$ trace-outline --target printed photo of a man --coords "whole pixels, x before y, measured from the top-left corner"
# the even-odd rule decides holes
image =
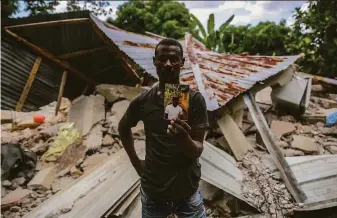
[[[175,117],[181,119],[182,119],[183,114],[183,110],[179,105],[179,98],[178,96],[174,96],[173,98],[172,96],[172,100],[171,104],[168,104],[165,109],[165,119],[171,120],[171,119]]]

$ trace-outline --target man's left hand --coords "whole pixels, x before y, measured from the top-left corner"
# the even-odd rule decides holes
[[[191,130],[191,128],[187,123],[183,121],[178,118],[173,118],[171,121],[171,125],[168,126],[168,134],[172,135],[174,137],[179,140],[183,140],[188,138]]]

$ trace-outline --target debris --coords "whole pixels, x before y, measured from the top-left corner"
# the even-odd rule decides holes
[[[105,118],[104,97],[100,95],[93,96],[95,95],[85,96],[82,95],[74,100],[73,100],[71,108],[69,112],[68,118],[68,122],[71,122],[75,124],[75,127],[79,132],[81,136],[85,136],[89,133],[93,126],[94,125],[99,122]]]
[[[337,94],[328,94],[328,98],[333,101],[336,102],[337,102]]]
[[[9,180],[5,180],[2,182],[2,186],[7,187],[13,186],[12,185],[12,184]]]
[[[48,143],[43,141],[44,140],[41,140],[30,150],[36,153],[42,152],[40,153],[42,153],[46,152],[49,146],[49,144]]]
[[[1,147],[1,157],[2,155],[1,162],[1,178],[5,180],[5,179],[9,179],[10,180],[16,177],[23,177],[30,178],[33,176],[37,160],[37,158],[34,152],[29,151],[25,151],[17,144],[2,144]]]
[[[5,110],[1,110],[1,124],[10,123],[14,122],[13,121],[13,111]]]
[[[286,149],[282,150],[283,153],[285,157],[299,156],[303,156],[304,154],[304,152],[299,150],[295,150],[290,148],[288,149]]]
[[[53,182],[55,178],[55,171],[56,171],[55,167],[48,167],[50,168],[46,168],[38,172],[36,176],[28,183],[28,188],[33,189],[38,189],[43,190],[45,191],[50,189]]]
[[[79,132],[74,128],[74,124],[72,123],[67,123],[60,126],[58,134],[56,138],[53,142],[49,148],[47,152],[45,152],[41,159],[44,161],[55,161],[61,156],[68,146],[75,142],[75,141],[79,136]]]
[[[69,172],[73,166],[75,166],[79,160],[81,160],[85,155],[86,150],[87,152],[87,148],[83,143],[81,137],[74,142],[66,148],[66,149],[60,158],[57,167],[57,172],[56,170],[57,177],[63,176]]]
[[[221,119],[217,121],[220,128],[227,141],[237,160],[241,160],[245,154],[248,150],[252,149],[252,147],[242,132],[231,117],[226,113],[224,113]]]
[[[2,209],[11,206],[17,205],[21,203],[21,202],[24,198],[29,196],[32,192],[31,190],[23,189],[20,187],[17,188],[17,189],[13,191],[8,194],[3,198],[1,200],[1,207]]]
[[[276,142],[277,146],[278,146],[282,148],[288,148],[289,146],[289,144],[287,142],[280,140]]]
[[[59,123],[52,125],[48,125],[47,127],[43,128],[40,130],[40,134],[42,134],[44,136],[53,137],[57,135],[59,128],[60,127],[65,124],[63,123]]]
[[[114,114],[113,116],[117,117],[116,118],[117,126],[119,122],[126,111],[130,103],[130,101],[126,100],[121,100],[123,101],[119,101],[115,103],[114,103],[111,109],[112,114]]]
[[[314,153],[318,152],[318,148],[315,142],[310,138],[304,136],[294,135],[292,136],[293,140],[291,144],[291,147],[297,149],[298,149],[304,152],[309,153]]]
[[[271,95],[272,91],[272,88],[268,86],[269,87],[267,87],[256,93],[255,98],[256,102],[259,103],[267,104],[271,105],[272,103]]]
[[[104,153],[100,153],[102,154],[95,154],[87,157],[81,165],[84,171],[84,174],[86,174],[94,168],[105,161],[105,160],[108,156],[108,154]]]
[[[332,154],[337,154],[337,146],[330,146],[326,149]]]
[[[285,85],[281,87],[274,88],[272,91],[271,96],[275,108],[280,109],[288,112],[292,114],[303,114],[309,105],[311,89],[311,78],[304,78],[298,75],[293,75],[291,81]]]
[[[83,175],[83,171],[82,173],[76,166],[72,166],[70,170],[70,175],[75,178],[77,178]]]
[[[322,85],[318,84],[313,84],[311,88],[312,91],[315,92],[322,92],[326,91]]]
[[[314,112],[308,112],[301,117],[310,123],[315,123],[322,122],[326,124],[324,125],[331,126],[337,123],[337,108],[333,108],[329,109],[324,109],[318,110]]]
[[[19,212],[21,208],[18,206],[12,206],[10,209],[11,212]]]
[[[296,129],[294,125],[294,124],[288,122],[280,121],[272,121],[271,126],[271,131],[276,138],[279,139],[283,136],[290,133],[294,132]]]
[[[121,85],[103,84],[99,84],[101,85],[96,86],[96,91],[97,91],[102,95],[103,95],[108,102],[114,102],[119,99],[122,98],[124,98],[130,101],[131,101],[139,94],[146,91],[147,90],[141,87],[139,88]]]
[[[337,101],[335,100],[331,100],[317,97],[313,96],[311,96],[311,100],[312,99],[323,107],[323,108],[328,109],[333,108],[337,108]]]
[[[221,196],[223,192],[222,190],[202,180],[200,180],[199,187],[201,193],[204,199],[208,201],[212,201]]]
[[[324,128],[319,128],[320,132],[325,135],[337,136],[337,127],[330,127],[332,128],[322,127]]]
[[[105,136],[103,140],[102,146],[109,146],[114,145],[112,144],[116,141],[112,138],[112,136],[108,134],[106,135]]]
[[[102,132],[102,126],[100,123],[96,123],[89,133],[85,138],[83,142],[89,150],[96,150],[100,148],[102,144],[103,133]]]

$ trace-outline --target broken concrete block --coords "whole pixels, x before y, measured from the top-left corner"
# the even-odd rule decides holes
[[[81,165],[82,168],[84,172],[84,174],[88,174],[87,173],[98,165],[104,162],[104,161],[108,156],[108,154],[106,153],[102,153],[100,154],[95,154],[87,157]]]
[[[326,126],[332,126],[337,123],[337,108],[333,108],[329,109],[323,109],[316,111],[313,113],[309,113],[309,112],[303,115],[302,118],[304,118],[307,122],[312,123],[316,123],[321,122],[325,123]]]
[[[51,125],[44,128],[40,130],[40,134],[50,137],[56,136],[58,132],[60,126],[61,126],[65,123],[56,123],[58,124]]]
[[[199,185],[200,191],[204,199],[208,201],[212,201],[218,197],[222,195],[223,191],[220,189],[216,187],[211,184],[210,184],[203,180],[200,180]]]
[[[23,189],[20,187],[6,195],[5,197],[1,199],[1,206],[4,207],[9,206],[16,205],[20,204],[23,199],[29,196],[32,192],[31,190]]]
[[[301,156],[305,155],[304,154],[304,152],[302,151],[289,148],[290,149],[283,149],[282,151],[285,157]]]
[[[115,141],[111,135],[107,134],[107,136],[106,134],[103,140],[102,145],[102,146],[106,146],[105,147],[113,145],[113,144]]]
[[[302,126],[301,127],[301,132],[304,134],[310,134],[312,130],[312,128],[310,126],[306,125]]]
[[[84,140],[83,143],[87,146],[88,150],[96,150],[100,148],[102,144],[103,134],[102,129],[102,125],[99,123],[97,123],[91,130]]]
[[[331,146],[327,147],[327,150],[332,154],[337,154],[337,146]]]
[[[2,182],[2,186],[6,187],[10,187],[12,184],[9,180],[5,180]]]
[[[111,109],[112,115],[113,113],[116,118],[117,122],[118,124],[119,122],[126,111],[130,103],[131,102],[127,100],[123,100],[115,103],[114,103]]]
[[[319,128],[319,130],[322,134],[326,135],[330,135],[334,136],[333,135],[337,136],[337,128],[335,127],[327,128],[329,127],[322,127],[324,128]]]
[[[5,110],[1,110],[1,124],[10,123],[13,121],[13,113],[16,113],[13,111]]]
[[[49,190],[51,188],[51,184],[52,184],[55,178],[55,174],[56,172],[55,167],[48,167],[50,168],[46,168],[38,172],[36,176],[28,183],[28,188],[33,189]]]
[[[97,91],[102,95],[103,95],[108,102],[113,102],[120,98],[124,98],[130,101],[134,99],[135,97],[141,93],[146,91],[147,90],[141,87],[139,88],[121,85],[103,84],[99,84],[101,85],[96,86],[96,91]]]
[[[277,145],[282,148],[288,148],[289,146],[287,142],[280,140],[276,142]]]
[[[82,173],[76,166],[73,166],[70,170],[70,175],[75,178],[77,178],[83,175],[83,171]]]
[[[318,102],[318,104],[322,106],[322,107],[326,109],[333,108],[337,108],[337,101],[335,100],[331,100],[317,97],[313,96],[311,96],[311,99],[316,101],[314,102]]]
[[[328,94],[328,98],[333,101],[337,102],[337,94]]]
[[[287,122],[281,121],[277,121],[273,120],[271,124],[271,131],[276,138],[279,139],[284,135],[287,134],[294,132],[296,129],[294,124]]]
[[[318,152],[318,148],[316,144],[311,138],[303,136],[295,135],[293,135],[293,140],[291,144],[291,147],[302,151],[306,153],[313,153]]]

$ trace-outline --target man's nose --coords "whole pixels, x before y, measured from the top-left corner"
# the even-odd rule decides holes
[[[172,67],[172,65],[169,59],[165,62],[164,66],[167,67]]]

